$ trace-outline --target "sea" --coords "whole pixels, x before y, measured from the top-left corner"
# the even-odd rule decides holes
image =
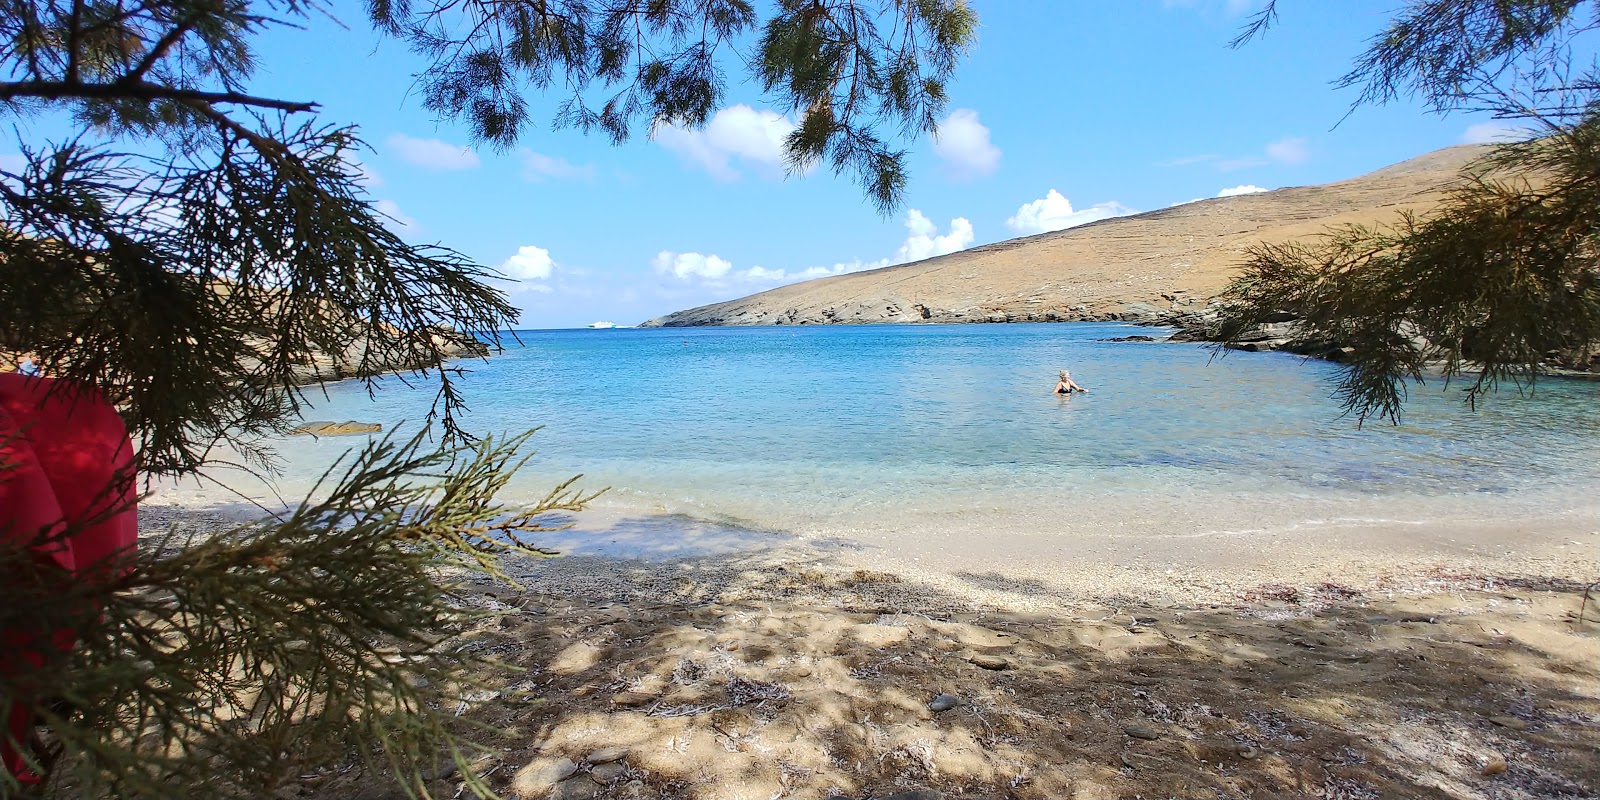
[[[1333,395],[1338,365],[1283,353],[1220,353],[1207,345],[1107,341],[1163,331],[1112,324],[1056,324],[828,326],[520,331],[503,339],[504,350],[483,361],[463,361],[460,385],[469,406],[462,427],[479,434],[511,435],[534,428],[533,456],[506,489],[509,500],[533,500],[575,474],[582,488],[605,491],[579,520],[593,551],[705,552],[763,536],[858,547],[1005,536],[1057,541],[1092,535],[1199,538],[1266,532],[1285,537],[1315,537],[1330,527],[1382,527],[1543,520],[1600,528],[1600,382],[1549,379],[1525,389],[1506,388],[1469,408],[1460,382],[1412,383],[1400,424],[1347,417]],[[381,380],[374,394],[353,380],[312,390],[305,419],[374,422],[402,434],[419,430],[437,393],[433,382],[412,377]],[[335,461],[365,444],[366,437],[292,437],[275,442],[281,469],[270,491],[283,498],[303,496]],[[1060,368],[1091,391],[1074,397],[1051,393]],[[269,491],[256,486],[242,491],[264,501]]]

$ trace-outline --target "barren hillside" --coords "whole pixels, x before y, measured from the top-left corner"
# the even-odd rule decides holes
[[[1445,148],[1348,181],[1201,201],[1059,231],[1005,241],[919,262],[788,285],[739,299],[678,312],[647,322],[645,326],[682,326],[916,322],[975,322],[1096,320],[1146,316],[1155,310],[1205,303],[1237,272],[1242,253],[1254,243],[1286,241],[1317,233],[1330,224],[1388,222],[1405,209],[1426,210],[1464,166],[1484,152],[1484,145]]]

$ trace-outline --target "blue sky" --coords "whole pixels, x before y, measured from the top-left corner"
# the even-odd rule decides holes
[[[726,105],[706,131],[669,130],[613,147],[607,139],[539,126],[511,153],[468,150],[464,126],[434,120],[412,90],[421,63],[399,43],[382,40],[367,27],[359,6],[342,0],[334,7],[344,25],[319,20],[304,30],[278,30],[261,39],[254,93],[321,102],[324,121],[358,124],[372,150],[363,156],[373,196],[410,238],[442,243],[524,279],[508,288],[528,327],[573,327],[604,319],[630,325],[670,311],[744,295],[807,276],[894,263],[1121,213],[1155,209],[1241,187],[1275,188],[1344,179],[1494,130],[1481,117],[1433,117],[1411,102],[1347,113],[1355,92],[1332,87],[1368,38],[1381,29],[1399,0],[1289,3],[1272,33],[1238,51],[1225,46],[1259,4],[1252,0],[971,0],[983,21],[978,42],[951,89],[948,121],[939,140],[913,141],[908,203],[891,218],[879,217],[852,182],[821,169],[801,177],[784,176],[777,143],[791,122],[740,75],[730,84]],[[548,118],[552,102],[534,104]]]

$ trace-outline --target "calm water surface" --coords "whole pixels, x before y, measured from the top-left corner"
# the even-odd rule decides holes
[[[514,490],[532,496],[560,478],[583,472],[588,487],[611,487],[599,506],[616,514],[668,515],[814,537],[1006,531],[1069,535],[1077,529],[1151,531],[1177,536],[1253,530],[1313,530],[1325,524],[1430,522],[1594,513],[1600,478],[1600,383],[1547,381],[1531,397],[1505,391],[1474,412],[1453,387],[1413,387],[1403,425],[1373,424],[1359,430],[1330,397],[1333,365],[1283,354],[1235,354],[1216,360],[1203,345],[1108,343],[1099,339],[1149,331],[1112,324],[897,326],[537,331],[485,363],[469,363],[467,428],[484,433],[543,427],[534,440],[539,453]],[[389,380],[374,401],[356,384],[333,385],[306,418],[398,423],[422,420],[433,392]],[[289,468],[283,489],[293,492],[358,440],[296,438],[280,445]],[[1092,392],[1067,399],[1050,394],[1057,369],[1065,367]]]

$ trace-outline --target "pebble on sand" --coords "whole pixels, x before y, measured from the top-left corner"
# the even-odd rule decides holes
[[[990,654],[978,654],[973,656],[969,659],[971,663],[981,668],[991,670],[1005,670],[1010,668],[1011,664],[1009,660],[1003,657]]]

